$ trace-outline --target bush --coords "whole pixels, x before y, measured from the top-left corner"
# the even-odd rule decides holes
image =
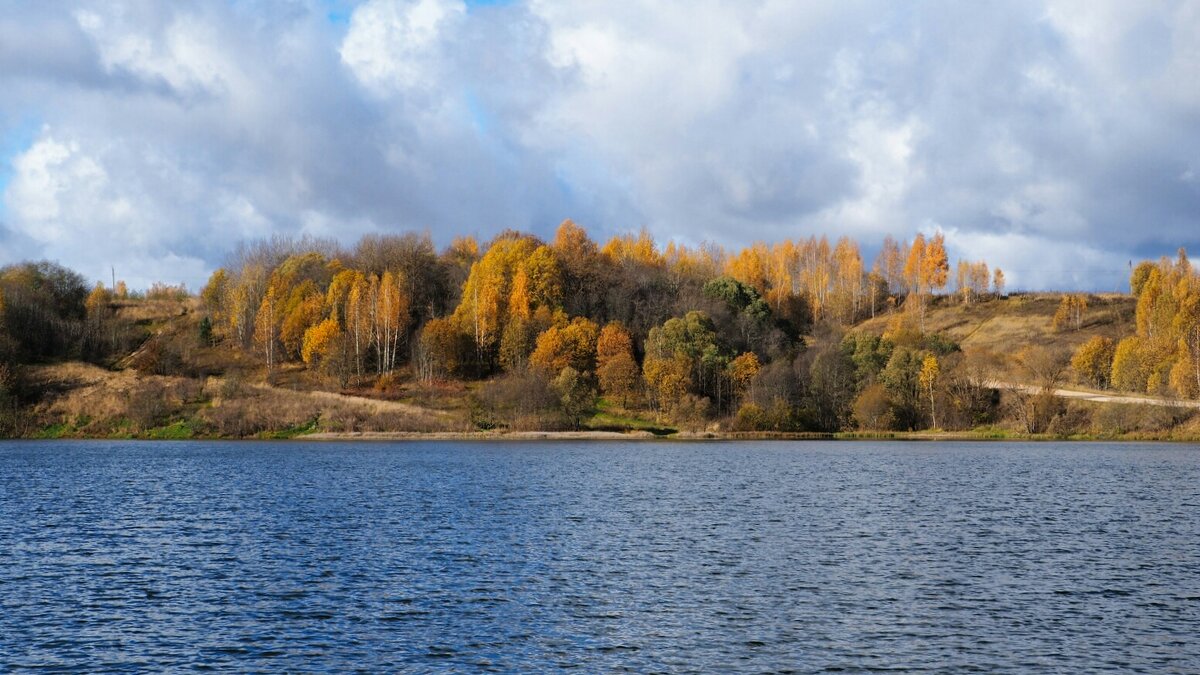
[[[560,412],[561,403],[559,395],[545,378],[532,370],[528,370],[498,377],[486,383],[472,399],[471,421],[477,428],[486,429],[505,427],[516,430],[559,429],[566,428],[569,423]]]
[[[1093,417],[1092,429],[1096,434],[1113,436],[1141,432],[1158,432],[1173,428],[1194,415],[1194,411],[1188,408],[1137,404],[1100,404]]]
[[[705,428],[711,409],[711,401],[706,397],[701,397],[690,394],[686,394],[681,397],[672,410],[672,416],[678,425],[689,431],[699,431]]]
[[[132,390],[127,401],[128,418],[137,429],[142,431],[155,427],[160,426],[166,422],[171,411],[167,398],[166,388],[157,382],[144,382]]]
[[[741,406],[737,412],[733,424],[734,431],[759,431],[764,429],[766,425],[766,413],[761,406],[754,403],[746,403]]]
[[[1053,418],[1047,426],[1047,433],[1062,437],[1067,437],[1087,433],[1092,427],[1093,407],[1075,402],[1069,402],[1061,413]]]

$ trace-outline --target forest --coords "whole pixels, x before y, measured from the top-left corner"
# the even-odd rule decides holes
[[[461,236],[439,251],[427,234],[372,235],[347,248],[328,240],[276,238],[238,246],[197,295],[168,284],[133,293],[122,283],[89,285],[81,276],[52,262],[23,263],[0,269],[0,430],[9,435],[136,435],[169,427],[189,436],[243,436],[298,431],[514,431],[592,429],[735,434],[948,431],[1072,435],[1154,432],[1188,426],[1193,408],[1077,404],[1055,394],[1062,386],[1185,400],[1200,396],[1200,278],[1183,253],[1132,269],[1129,297],[1075,293],[1009,294],[1003,271],[981,260],[949,261],[942,234],[901,242],[887,236],[871,261],[851,238],[812,237],[729,250],[716,246],[658,245],[645,230],[599,243],[568,219],[549,241],[510,230],[485,243]],[[62,377],[66,363],[88,364],[87,376]],[[336,394],[295,405],[295,392]],[[115,407],[103,397],[119,391],[127,404]]]

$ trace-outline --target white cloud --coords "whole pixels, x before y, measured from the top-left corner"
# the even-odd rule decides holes
[[[94,275],[110,262],[143,275],[185,273],[193,285],[240,239],[281,232],[329,235],[348,241],[365,232],[428,228],[441,242],[464,230],[485,236],[509,226],[547,233],[568,216],[604,235],[646,225],[661,239],[723,242],[849,233],[872,245],[888,232],[905,239],[919,229],[944,226],[961,256],[995,258],[1021,286],[1110,285],[1132,259],[1200,245],[1200,191],[1195,180],[1200,96],[1200,2],[1037,1],[991,5],[701,0],[689,3],[532,0],[471,8],[459,0],[368,0],[356,6],[346,26],[330,22],[317,2],[228,3],[123,1],[28,3],[0,18],[0,137],[32,116],[49,127],[12,157],[1,232],[10,257],[54,257]],[[1042,253],[1080,243],[1079,266],[1068,274]]]
[[[353,11],[350,27],[340,48],[341,59],[363,84],[379,93],[433,85],[437,62],[446,46],[443,33],[465,14],[465,6],[458,0],[417,0],[413,2],[398,0],[370,0]]]

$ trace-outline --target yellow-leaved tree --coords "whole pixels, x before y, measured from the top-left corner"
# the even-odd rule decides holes
[[[254,342],[262,354],[269,374],[274,371],[277,361],[279,338],[279,308],[275,288],[270,286],[264,296],[255,316],[254,325]]]
[[[405,286],[405,280],[402,274],[386,271],[378,281],[372,276],[371,284],[375,291],[375,306],[372,313],[374,339],[377,351],[377,366],[380,373],[391,372],[397,365],[399,348],[407,334],[410,314],[410,298]]]
[[[597,374],[602,392],[607,396],[620,397],[622,407],[626,407],[630,398],[636,395],[641,377],[641,372],[634,357],[632,338],[622,324],[618,322],[608,323],[601,331],[597,341]]]
[[[929,354],[923,360],[921,369],[919,372],[919,382],[922,388],[928,396],[930,407],[932,426],[934,429],[938,428],[936,409],[935,390],[936,384],[940,376],[940,365],[935,355]]]
[[[1115,342],[1109,338],[1101,336],[1094,336],[1080,346],[1073,356],[1071,362],[1071,366],[1080,379],[1091,386],[1102,389],[1107,388],[1112,372],[1112,367],[1116,346]]]
[[[1051,323],[1055,331],[1060,331],[1068,329],[1079,330],[1082,326],[1083,317],[1088,305],[1087,296],[1083,294],[1065,294],[1062,298]]]
[[[735,397],[741,397],[750,392],[754,380],[761,370],[761,364],[757,356],[751,352],[746,352],[733,359],[728,366],[729,378],[734,389]]]
[[[330,356],[340,332],[338,322],[332,318],[328,318],[310,327],[305,331],[301,353],[302,359],[306,365],[313,366],[319,365]]]
[[[535,348],[530,357],[530,365],[553,378],[564,368],[569,366],[581,373],[591,372],[595,370],[596,348],[599,332],[598,326],[588,318],[577,317],[565,326],[552,326],[538,336]]]

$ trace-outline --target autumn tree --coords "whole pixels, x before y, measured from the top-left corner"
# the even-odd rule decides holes
[[[948,259],[944,244],[944,235],[940,232],[927,242],[924,255],[921,260],[922,269],[921,271],[923,286],[931,293],[944,289],[948,281],[949,266]]]
[[[691,370],[691,361],[685,354],[672,352],[665,354],[647,355],[643,368],[643,376],[652,401],[660,413],[672,411],[692,387]]]
[[[310,327],[305,331],[301,353],[302,361],[307,365],[315,365],[328,355],[336,337],[341,332],[336,319],[328,318]]]
[[[458,323],[448,318],[435,318],[426,323],[422,330],[419,342],[420,354],[419,358],[426,373],[426,379],[431,379],[436,374],[447,376],[464,376],[470,374],[470,367],[474,345],[470,336],[461,330]]]
[[[226,318],[225,313],[227,300],[230,290],[231,279],[227,270],[219,267],[210,277],[207,283],[201,291],[200,296],[214,322],[223,322]]]
[[[969,262],[959,259],[956,270],[956,286],[958,293],[961,297],[964,304],[969,304],[971,297],[971,289],[968,282],[969,266]]]
[[[923,261],[927,250],[927,243],[924,235],[919,233],[914,239],[907,255],[903,269],[904,284],[909,297],[921,298],[925,291],[925,271],[926,267]]]
[[[101,283],[97,283],[85,301],[86,317],[84,340],[86,356],[94,358],[115,349],[117,345],[115,314],[112,304],[113,300],[112,293]]]
[[[859,428],[873,430],[884,428],[890,409],[890,403],[886,389],[881,383],[873,383],[865,387],[854,400],[853,407],[853,414]]]
[[[956,276],[957,288],[964,304],[968,304],[974,300],[981,297],[987,293],[990,279],[988,267],[986,263],[982,261],[971,262],[964,260],[960,260],[957,265]]]
[[[832,276],[833,280],[829,303],[831,316],[841,324],[848,325],[857,320],[860,309],[863,304],[864,279],[863,264],[858,245],[846,236],[838,240],[833,252],[832,267]]]
[[[480,248],[477,240],[472,236],[460,236],[454,238],[449,246],[443,251],[440,262],[445,271],[447,294],[446,300],[453,306],[457,305],[460,299],[460,292],[469,275],[472,265],[480,259]]]
[[[1083,316],[1088,304],[1086,295],[1080,294],[1064,294],[1053,318],[1052,323],[1054,330],[1059,331],[1068,329],[1079,330],[1082,325]]]
[[[1127,337],[1118,342],[1114,351],[1110,381],[1115,388],[1130,391],[1144,391],[1150,375],[1146,355],[1139,340],[1135,337]]]
[[[371,311],[373,340],[377,351],[377,366],[379,373],[388,373],[396,367],[400,347],[407,334],[410,304],[410,298],[407,291],[405,278],[401,275],[386,271],[381,278],[371,277],[369,283],[374,299],[374,306]]]
[[[907,292],[905,271],[905,261],[901,245],[888,234],[884,240],[879,254],[873,267],[874,271],[882,277],[887,286],[888,293],[895,294],[902,294]]]
[[[1071,366],[1078,376],[1086,383],[1097,388],[1104,389],[1108,386],[1112,372],[1112,367],[1116,346],[1112,339],[1100,336],[1094,336],[1078,348],[1071,360]]]
[[[931,419],[933,428],[938,428],[935,395],[935,387],[940,376],[940,366],[936,356],[930,354],[925,356],[918,378],[922,388],[928,397],[930,408]]]
[[[596,368],[597,340],[600,332],[597,325],[590,320],[582,317],[577,317],[565,326],[552,325],[537,338],[536,347],[530,357],[530,364],[535,368],[552,375],[569,366],[580,372],[594,372]]]
[[[755,379],[761,371],[761,364],[757,356],[752,352],[746,352],[733,359],[728,366],[728,376],[733,388],[733,397],[740,397],[749,391]]]
[[[480,367],[486,371],[498,360],[500,343],[507,323],[514,318],[523,319],[540,306],[554,308],[561,304],[561,282],[558,265],[551,250],[532,237],[507,233],[497,238],[478,262],[474,264],[464,286],[461,301],[453,316],[461,331],[472,337]],[[520,283],[514,295],[514,280]]]
[[[1012,401],[1011,409],[1015,416],[1022,424],[1027,433],[1042,433],[1048,429],[1052,421],[1064,411],[1064,404],[1057,394],[1057,390],[1064,382],[1069,372],[1071,355],[1065,348],[1038,344],[1028,344],[1020,349],[1013,358],[1020,371],[1020,377],[1025,386],[1008,390],[1005,397]]]
[[[722,401],[730,397],[732,393],[728,380],[729,352],[719,343],[711,318],[703,312],[693,310],[682,317],[672,318],[651,330],[645,344],[646,355],[643,365],[643,374],[660,410],[672,410],[682,400],[679,386],[683,386],[683,393],[693,392],[699,396]],[[680,376],[679,369],[686,366],[686,377]]]
[[[279,332],[279,339],[282,347],[281,356],[293,359],[300,357],[305,333],[310,327],[320,321],[324,312],[325,297],[313,281],[306,280],[291,290],[281,308],[282,317]]]
[[[597,368],[597,373],[601,390],[608,396],[619,397],[623,408],[628,406],[630,400],[638,394],[642,373],[636,361],[631,353],[618,353]]]
[[[633,356],[633,344],[632,337],[622,323],[613,321],[605,325],[598,335],[596,347],[596,362],[598,367],[602,367],[612,359],[624,355]]]
[[[353,372],[353,360],[346,334],[341,329],[336,319],[331,317],[323,320],[311,326],[305,331],[301,353],[302,360],[307,366],[321,371],[336,378],[339,386],[346,387]]]
[[[278,359],[279,337],[279,306],[274,286],[269,287],[259,306],[254,323],[254,341],[262,354],[269,374],[274,371]]]

